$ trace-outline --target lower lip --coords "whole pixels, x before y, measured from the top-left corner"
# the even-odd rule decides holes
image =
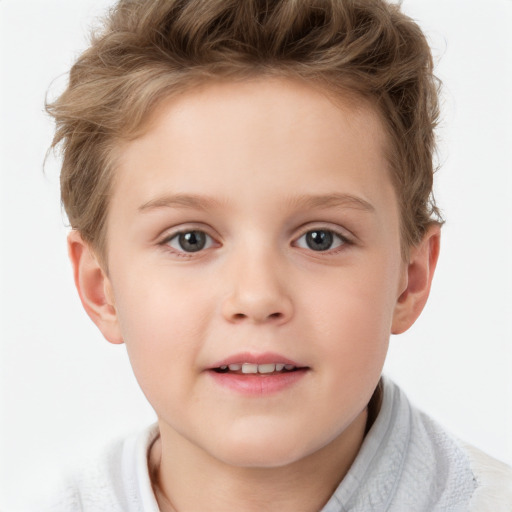
[[[262,374],[248,374],[224,373],[220,373],[213,371],[208,372],[212,377],[216,383],[231,390],[242,394],[259,396],[273,394],[284,390],[291,387],[300,381],[307,373],[308,369],[301,369],[296,371],[270,375]]]

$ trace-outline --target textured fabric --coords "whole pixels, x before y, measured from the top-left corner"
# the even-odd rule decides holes
[[[477,450],[463,445],[448,435],[429,417],[412,407],[400,389],[388,380],[384,378],[383,399],[381,409],[351,468],[321,512],[512,512],[512,470]],[[153,494],[147,466],[147,450],[158,434],[157,426],[152,426],[141,434],[115,444],[100,461],[71,481],[56,503],[46,508],[37,507],[34,512],[50,511],[55,512],[158,512],[158,506]]]
[[[493,459],[484,453],[474,447],[467,445],[463,445],[468,454],[470,461],[470,465],[475,475],[477,482],[477,488],[471,499],[470,508],[470,512],[512,512],[512,468],[499,461]]]
[[[471,498],[477,486],[467,455],[461,447],[427,416],[411,407],[405,396],[397,386],[386,380],[384,384],[384,395],[381,411],[365,440],[357,457],[349,471],[322,512],[368,512],[372,511],[407,512],[468,512]]]
[[[63,491],[49,504],[30,509],[30,512],[159,512],[159,508],[153,493],[148,471],[147,458],[148,449],[158,434],[157,425],[153,425],[139,434],[113,443],[99,461],[88,466],[67,482]]]

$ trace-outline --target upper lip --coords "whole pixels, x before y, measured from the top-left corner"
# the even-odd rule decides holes
[[[216,362],[209,368],[219,368],[223,366],[228,366],[231,364],[241,364],[245,363],[256,364],[264,364],[279,363],[292,365],[298,368],[303,368],[307,366],[277,353],[267,352],[258,354],[250,352],[245,352],[243,353],[237,353]]]

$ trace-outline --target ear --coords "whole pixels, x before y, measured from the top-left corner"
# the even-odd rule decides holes
[[[397,301],[393,317],[391,333],[396,334],[402,333],[411,327],[422,311],[427,301],[430,291],[432,281],[439,254],[440,244],[440,226],[436,224],[429,227],[423,238],[419,244],[411,248],[409,261],[406,267],[406,284]]]
[[[68,236],[68,252],[73,267],[75,284],[83,306],[86,312],[109,342],[118,344],[123,342],[119,326],[111,283],[106,273],[103,269],[90,245],[84,241],[78,231],[72,230]]]

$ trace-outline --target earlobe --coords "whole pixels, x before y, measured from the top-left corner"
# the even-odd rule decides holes
[[[75,284],[79,294],[84,309],[109,342],[117,344],[123,342],[120,330],[110,281],[89,244],[84,241],[78,231],[72,230],[68,236],[68,252],[73,268]]]
[[[428,229],[420,243],[411,249],[410,259],[407,265],[406,274],[406,287],[400,294],[397,300],[393,317],[391,334],[399,334],[409,329],[421,313],[427,301],[430,291],[431,285],[439,254],[440,244],[440,225],[434,224]]]

